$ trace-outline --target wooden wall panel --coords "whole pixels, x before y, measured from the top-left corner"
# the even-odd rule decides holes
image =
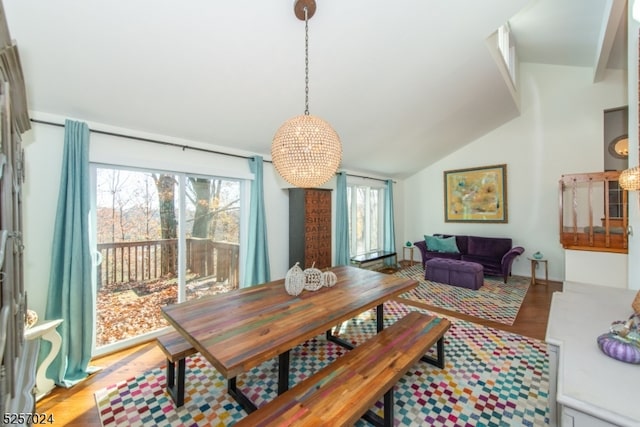
[[[331,190],[319,189],[297,189],[290,189],[289,209],[290,235],[289,243],[290,267],[299,262],[302,269],[313,267],[315,262],[315,268],[322,269],[331,267],[332,261],[331,235],[332,231],[331,206]]]

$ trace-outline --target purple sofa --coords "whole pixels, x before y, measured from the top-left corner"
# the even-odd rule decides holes
[[[508,238],[498,238],[456,235],[455,238],[457,248],[460,253],[450,252],[442,252],[429,250],[425,240],[414,242],[414,246],[418,247],[422,256],[422,264],[424,268],[427,261],[434,258],[445,258],[477,263],[483,266],[485,275],[502,276],[505,284],[511,273],[511,267],[515,258],[524,252],[524,248],[520,246],[512,247],[512,239]],[[445,238],[453,236],[450,235],[435,234],[434,236]]]

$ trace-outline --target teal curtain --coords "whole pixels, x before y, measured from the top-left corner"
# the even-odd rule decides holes
[[[89,231],[90,192],[89,185],[89,129],[86,123],[66,120],[65,129],[63,159],[53,241],[52,256],[46,312],[46,319],[64,319],[58,329],[62,339],[61,349],[47,371],[48,375],[59,385],[69,387],[86,377],[90,372],[88,365],[90,361],[94,326],[93,305],[94,297],[92,289],[92,264]],[[43,347],[42,352],[49,351]]]
[[[396,252],[395,241],[394,213],[393,204],[393,180],[386,180],[386,187],[384,205],[384,216],[383,239],[383,251]],[[386,265],[390,265],[394,262],[393,258],[388,258],[384,261]]]
[[[270,273],[267,240],[267,234],[263,190],[263,160],[260,155],[249,158],[250,171],[254,174],[254,179],[251,185],[250,203],[249,212],[249,227],[247,243],[247,259],[243,283],[243,287],[245,287],[270,281]]]
[[[337,176],[336,205],[336,254],[335,265],[350,265],[349,235],[349,220],[348,213],[347,190],[347,176],[345,172],[339,172]]]

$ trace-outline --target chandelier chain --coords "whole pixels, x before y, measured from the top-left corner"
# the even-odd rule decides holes
[[[308,44],[308,9],[305,5],[304,9],[305,17],[305,109],[304,114],[309,116],[309,75]]]
[[[322,119],[309,113],[309,32],[308,21],[315,13],[315,0],[295,0],[294,11],[296,18],[305,22],[305,112],[290,119],[281,125],[274,136],[271,148],[272,161],[275,169],[285,181],[297,187],[304,188],[314,188],[322,185],[329,181],[335,174],[340,164],[342,156],[342,146],[338,135],[331,125]]]

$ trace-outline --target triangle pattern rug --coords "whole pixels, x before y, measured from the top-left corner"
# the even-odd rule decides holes
[[[395,385],[395,426],[401,426],[539,426],[548,424],[548,362],[546,344],[541,341],[452,318],[452,326],[445,336],[446,364],[444,370],[420,361]],[[106,427],[121,426],[228,426],[245,416],[245,412],[227,393],[225,380],[201,355],[197,354],[187,359],[185,405],[177,410],[165,389],[165,368],[155,368],[129,380],[113,385],[94,393],[102,425]],[[293,349],[290,356],[291,368],[290,383],[297,383],[344,354],[348,350],[329,342],[321,335]],[[258,406],[274,398],[277,392],[277,359],[273,359],[238,377],[238,385]],[[375,311],[371,310],[341,325],[339,335],[357,345],[375,334]],[[391,301],[385,304],[385,324],[390,324],[411,310],[427,312],[418,308]],[[374,410],[382,416],[382,402],[378,401]],[[356,426],[367,426],[367,422],[360,420]]]
[[[509,325],[513,325],[528,289],[530,282],[529,278],[518,276],[511,276],[505,285],[501,277],[485,276],[483,285],[480,289],[475,290],[429,281],[424,278],[424,270],[421,265],[415,265],[393,273],[397,276],[412,278],[419,282],[419,286],[399,297],[476,317]]]

